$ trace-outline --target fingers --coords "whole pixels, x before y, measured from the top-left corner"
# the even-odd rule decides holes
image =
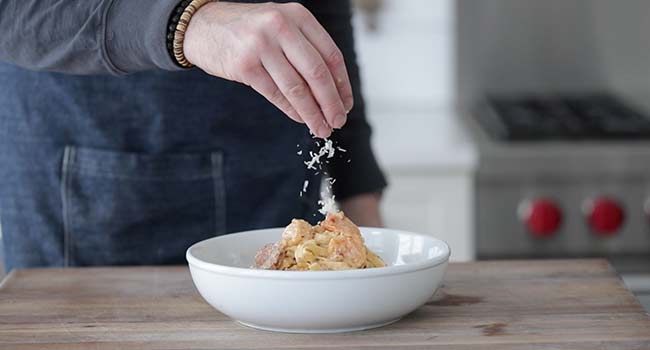
[[[297,112],[300,117],[308,126],[312,133],[319,137],[325,138],[330,136],[331,132],[331,128],[325,119],[320,107],[314,98],[310,87],[287,59],[279,47],[267,51],[262,57],[262,64],[283,95]]]
[[[334,80],[345,109],[348,113],[352,108],[354,103],[351,85],[348,74],[343,55],[331,37],[310,12],[301,6],[289,6],[289,10],[294,12],[298,19],[297,23],[300,30],[318,52],[328,66]]]
[[[307,83],[321,110],[329,126],[336,128],[340,128],[345,124],[347,117],[347,113],[340,96],[331,72],[328,66],[318,52],[297,28],[280,37],[280,44],[288,60]]]
[[[351,85],[348,73],[345,65],[343,56],[339,49],[334,45],[325,44],[321,40],[309,38],[310,36],[315,34],[310,31],[316,31],[310,26],[303,32],[318,51],[329,68],[337,88],[340,98],[342,101],[346,112],[349,112],[352,108],[354,103],[353,98]],[[327,37],[331,40],[326,32],[322,30]]]
[[[347,113],[352,107],[353,101],[349,78],[342,55],[329,35],[302,5],[289,3],[284,5],[268,4],[258,5],[238,14],[232,20],[218,23],[221,27],[217,38],[224,41],[221,46],[222,60],[207,66],[214,69],[204,69],[212,74],[248,84],[295,121],[306,123],[312,132],[319,137],[329,137],[333,128],[341,128],[347,120]]]
[[[264,68],[260,62],[259,65],[250,71],[250,73],[245,83],[249,85],[293,120],[299,123],[304,123],[304,121],[286,98],[280,89],[269,74]]]

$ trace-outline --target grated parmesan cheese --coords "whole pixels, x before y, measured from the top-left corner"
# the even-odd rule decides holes
[[[321,162],[321,157],[326,156],[327,159],[334,157],[335,151],[332,141],[328,139],[324,139],[324,144],[319,150],[317,154],[313,152],[309,152],[311,159],[304,162],[308,169],[316,170],[315,164],[319,164],[319,169]],[[318,146],[318,141],[317,144]]]
[[[332,140],[326,139],[322,139],[323,144],[321,147],[321,141],[317,140],[314,142],[318,148],[317,153],[309,151],[309,155],[310,159],[304,162],[308,170],[313,170],[315,171],[314,175],[318,175],[322,169],[322,163],[329,163],[329,159],[334,157],[337,150],[341,152],[346,152],[348,151],[340,147],[334,147]],[[335,195],[332,194],[332,186],[335,182],[337,180],[331,177],[326,177],[321,185],[324,185],[324,189],[321,193],[321,200],[317,201],[320,207],[319,212],[324,215],[331,212],[337,212],[338,210],[335,199]],[[305,193],[309,184],[309,180],[305,180],[302,191],[300,193],[300,197]],[[302,150],[298,150],[297,154],[302,156]],[[327,171],[323,173],[327,176]],[[351,161],[348,159],[347,164]],[[322,160],[323,156],[326,159]]]
[[[335,200],[335,196],[334,195],[330,197],[324,196],[323,195],[323,199],[318,201],[318,204],[322,207],[318,210],[322,215],[327,215],[327,213],[336,213],[338,210]]]
[[[324,188],[321,192],[321,200],[318,201],[320,208],[318,211],[323,215],[327,215],[327,213],[334,213],[338,211],[338,207],[337,207],[335,199],[335,195],[332,194],[332,190],[330,180],[332,178],[328,178],[324,183]]]

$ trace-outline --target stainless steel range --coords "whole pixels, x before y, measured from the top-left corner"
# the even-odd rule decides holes
[[[610,96],[587,96],[493,99],[467,115],[466,121],[479,151],[479,163],[475,179],[476,219],[475,236],[478,259],[535,257],[546,258],[603,257],[609,259],[646,308],[650,311],[650,132],[650,120],[647,112],[635,109]]]
[[[650,22],[648,18],[650,2],[645,0],[614,1],[598,0],[582,1],[493,0],[489,1],[457,0],[456,5],[456,81],[458,101],[461,106],[471,106],[466,119],[478,152],[479,164],[475,182],[476,212],[475,217],[477,257],[482,258],[549,257],[608,257],[650,310],[650,95]]]
[[[650,258],[650,119],[641,111],[610,95],[594,95],[497,98],[491,99],[472,114],[469,121],[479,152],[479,165],[476,177],[476,244],[478,258],[605,256],[615,258]]]

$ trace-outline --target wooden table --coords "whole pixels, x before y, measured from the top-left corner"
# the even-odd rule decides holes
[[[161,267],[21,270],[11,273],[0,287],[0,349],[217,349],[289,349],[376,349],[650,349],[650,319],[607,262],[602,260],[511,261],[450,264],[444,286],[432,301],[397,323],[380,329],[334,335],[290,335],[253,330],[239,326],[206,304],[196,292],[186,267]]]

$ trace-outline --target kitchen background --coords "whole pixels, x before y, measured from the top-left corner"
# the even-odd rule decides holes
[[[497,258],[608,257],[646,308],[650,307],[650,146],[650,102],[650,16],[650,2],[642,0],[611,1],[605,0],[536,0],[358,1],[354,20],[368,112],[375,131],[374,146],[391,182],[382,206],[387,226],[431,233],[450,242],[453,261]]]
[[[564,0],[543,1],[527,0],[356,0],[354,22],[363,86],[370,120],[374,128],[373,146],[390,182],[382,207],[386,226],[429,233],[447,241],[452,248],[452,261],[465,261],[482,258],[565,257],[609,257],[641,302],[650,308],[650,141],[650,119],[650,34],[650,1]]]

